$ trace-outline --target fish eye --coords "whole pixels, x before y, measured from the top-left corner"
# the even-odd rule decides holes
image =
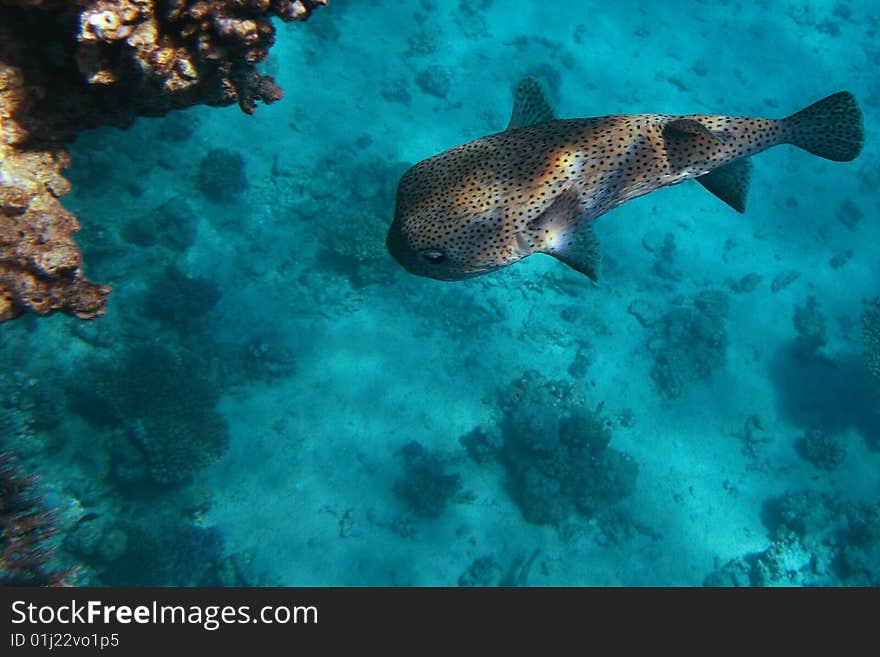
[[[445,254],[442,251],[434,249],[430,249],[422,251],[422,255],[426,260],[432,264],[438,264],[443,262],[446,258]]]

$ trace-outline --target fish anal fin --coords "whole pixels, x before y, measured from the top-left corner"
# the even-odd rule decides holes
[[[535,250],[552,256],[590,278],[593,282],[597,282],[601,263],[601,249],[590,220],[585,218],[585,213],[578,194],[570,188],[559,195],[541,215],[526,224],[531,238],[536,245]]]
[[[539,83],[533,78],[527,77],[520,82],[516,90],[513,109],[507,130],[529,126],[554,120],[556,118],[554,112],[545,98]]]
[[[742,158],[716,168],[708,173],[696,178],[697,182],[718,198],[740,213],[744,212],[751,175],[752,167],[751,161],[747,158]]]
[[[561,247],[550,249],[548,253],[577,271],[585,275],[594,283],[598,282],[602,258],[600,244],[590,221],[586,221],[570,234],[569,241]]]

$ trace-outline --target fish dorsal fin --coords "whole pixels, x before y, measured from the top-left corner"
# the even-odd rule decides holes
[[[527,224],[530,236],[535,242],[534,250],[554,257],[590,278],[594,283],[598,281],[601,258],[600,246],[590,221],[584,218],[584,211],[578,194],[574,190],[570,189],[559,195],[541,215]]]
[[[724,140],[695,119],[679,118],[670,121],[663,126],[663,137],[667,151],[667,158],[674,172],[692,165],[695,160],[704,159],[719,146],[723,144]]]
[[[695,179],[711,193],[723,201],[739,213],[744,213],[752,168],[751,161],[747,158],[742,158],[719,167]]]
[[[526,77],[519,84],[516,90],[513,109],[507,130],[511,129],[529,126],[554,120],[556,118],[552,109],[546,100],[539,83],[533,77]]]

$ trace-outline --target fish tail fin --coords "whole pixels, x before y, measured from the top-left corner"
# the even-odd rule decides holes
[[[835,161],[851,161],[860,154],[864,141],[864,134],[862,114],[855,98],[850,92],[844,91],[833,94],[782,120],[785,132],[784,142],[792,144],[818,156]]]

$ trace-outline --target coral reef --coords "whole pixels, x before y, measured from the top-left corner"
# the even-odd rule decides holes
[[[38,376],[29,376],[12,362],[6,362],[7,355],[0,349],[0,354],[3,358],[6,371],[0,371],[0,451],[5,447],[13,448],[19,457],[26,458],[43,450],[54,442],[53,431],[61,421],[63,416],[63,408],[62,391],[58,388],[54,372],[48,371]]]
[[[245,171],[245,165],[244,160],[240,153],[224,148],[217,148],[210,151],[201,159],[196,178],[196,186],[205,198],[210,201],[218,204],[234,201],[242,191],[246,190],[249,186]]]
[[[417,84],[423,92],[439,99],[444,99],[448,95],[451,85],[452,79],[449,73],[443,67],[436,65],[431,65],[419,73],[415,80]]]
[[[330,157],[321,160],[313,170],[309,192],[313,199],[299,205],[299,213],[309,224],[309,230],[314,231],[315,241],[321,245],[317,253],[316,268],[346,278],[353,289],[358,289],[374,284],[389,283],[396,273],[384,247],[387,207],[393,207],[398,179],[409,166],[406,162],[386,161],[344,148]],[[299,187],[302,182],[292,174],[284,172],[285,183]],[[318,221],[316,217],[335,217],[334,222]],[[362,164],[353,167],[351,163],[361,160]]]
[[[521,587],[528,586],[528,582],[531,570],[540,553],[540,549],[536,549],[530,554],[519,552],[511,561],[505,574],[499,581],[499,586],[506,587],[512,587],[516,586]]]
[[[212,280],[197,276],[188,276],[171,264],[162,273],[152,279],[142,304],[142,312],[144,316],[157,320],[182,333],[191,333],[201,319],[216,306],[222,295],[219,286]]]
[[[602,403],[594,411],[586,411],[583,402],[565,382],[549,381],[536,372],[530,371],[501,391],[502,429],[502,445],[499,456],[507,472],[510,493],[527,521],[536,524],[559,524],[575,512],[587,517],[597,516],[630,494],[634,487],[638,467],[629,456],[609,447],[612,435],[608,422],[602,415]]]
[[[443,462],[439,456],[428,451],[419,442],[413,441],[404,446],[400,451],[404,466],[404,477],[395,482],[394,491],[416,515],[429,518],[438,516],[442,512],[446,505],[461,489],[461,479],[459,474],[449,474],[445,472]]]
[[[653,330],[648,339],[648,348],[654,359],[651,375],[661,393],[669,399],[678,398],[687,384],[692,381],[709,381],[713,372],[724,364],[727,339],[725,323],[729,309],[729,301],[725,294],[717,290],[705,290],[698,293],[693,300],[693,307],[674,307],[652,325]]]
[[[241,555],[225,555],[225,539],[216,527],[200,527],[195,518],[209,507],[208,498],[198,499],[189,488],[157,499],[126,499],[126,512],[90,511],[64,537],[63,548],[76,557],[88,568],[90,585],[115,586],[240,586],[255,583]]]
[[[70,2],[15,0],[0,0],[0,323],[30,311],[44,315],[59,310],[87,319],[101,315],[111,288],[88,281],[82,273],[81,255],[71,235],[80,228],[76,217],[62,207],[58,199],[71,189],[61,172],[70,162],[63,147],[84,130],[104,125],[126,127],[138,116],[161,116],[174,109],[200,104],[223,106],[237,103],[244,112],[253,113],[259,100],[270,104],[282,96],[271,77],[260,75],[254,66],[266,58],[276,33],[269,19],[274,15],[286,21],[306,19],[315,7],[328,0],[81,0]]]
[[[794,305],[793,324],[797,334],[795,349],[798,358],[808,359],[816,356],[819,349],[827,343],[826,318],[818,307],[816,299],[813,295],[809,295],[804,305]]]
[[[787,493],[765,502],[764,519],[772,541],[766,550],[731,560],[708,576],[704,583],[711,586],[880,586],[880,505],[845,501],[828,495],[811,492]]]
[[[872,375],[880,381],[880,296],[870,302],[862,315],[863,337],[865,345],[865,350],[864,355],[866,364]]]
[[[771,290],[774,294],[779,292],[789,286],[801,276],[800,272],[793,270],[786,270],[788,271],[779,272],[773,279],[771,283]]]
[[[151,525],[144,523],[129,523],[124,530],[128,537],[125,548],[119,556],[111,562],[102,574],[102,581],[112,585],[141,586],[219,586],[218,572],[222,562],[224,550],[224,539],[218,529],[201,527],[183,521],[165,519]]]
[[[123,556],[128,548],[129,540],[128,534],[118,523],[118,519],[111,514],[102,514],[95,512],[89,512],[79,519],[75,526],[64,535],[63,545],[65,550],[81,559],[90,569],[94,573],[100,572],[102,567],[115,561]]]
[[[532,568],[540,554],[540,550],[536,549],[529,554],[522,552],[515,555],[506,569],[491,555],[486,555],[474,560],[467,569],[458,577],[458,585],[462,587],[485,587],[495,585],[505,587],[528,586],[528,581]]]
[[[157,244],[176,251],[184,251],[195,243],[198,221],[198,217],[184,197],[177,196],[170,199],[149,212],[124,224],[121,230],[121,236],[128,243],[143,247],[151,247]]]
[[[661,241],[653,235],[646,236],[642,241],[643,248],[654,254],[654,261],[652,267],[652,271],[657,277],[675,282],[679,281],[683,278],[683,274],[675,265],[677,249],[675,242],[675,237],[673,233],[666,233]]]
[[[118,361],[91,365],[68,385],[72,410],[93,425],[118,430],[114,435],[114,472],[122,484],[134,484],[143,473],[157,484],[173,484],[187,480],[193,473],[213,463],[223,454],[228,445],[228,426],[216,409],[219,391],[207,376],[206,364],[185,349],[170,350],[157,344],[141,344],[133,347]]]
[[[459,438],[459,442],[465,449],[469,457],[477,464],[483,464],[491,461],[497,458],[500,454],[502,446],[501,437],[493,432],[487,432],[480,428],[476,428]]]
[[[23,474],[15,458],[8,452],[0,453],[0,586],[58,586],[72,583],[76,576],[76,570],[59,568],[55,561],[56,547],[53,540],[57,533],[54,514],[45,508],[42,497],[37,491],[37,478]]]
[[[467,569],[458,577],[458,585],[462,587],[485,587],[493,585],[496,578],[502,570],[502,566],[490,555],[485,555],[474,560]]]
[[[280,336],[265,333],[255,335],[245,342],[233,345],[220,364],[220,373],[230,385],[241,384],[249,384],[255,381],[269,383],[291,376],[295,370],[296,358],[293,352],[285,343]]]
[[[27,310],[42,314],[61,310],[85,319],[103,314],[105,300],[110,291],[109,287],[93,283],[82,277],[81,256],[72,236],[80,228],[76,217],[61,206],[58,197],[69,191],[69,185],[60,172],[70,163],[67,155],[59,150],[32,151],[16,150],[17,137],[15,125],[10,123],[9,115],[24,103],[21,81],[0,59],[0,322],[15,318]],[[0,42],[3,37],[0,25]]]
[[[257,101],[272,102],[281,98],[281,91],[271,78],[259,75],[254,65],[265,60],[276,35],[270,19],[274,15],[286,21],[306,19],[315,6],[327,4],[327,0],[129,0],[82,0],[52,3],[41,7],[22,7],[20,2],[0,1],[0,22],[4,27],[4,48],[0,55],[10,66],[19,67],[27,85],[39,85],[45,97],[31,96],[33,113],[23,118],[23,129],[38,141],[68,141],[82,130],[102,125],[125,127],[137,116],[162,116],[172,109],[201,104],[223,106],[236,103],[246,112],[253,113]],[[54,57],[49,57],[45,47],[51,44],[57,49]]]
[[[752,272],[735,281],[729,281],[728,283],[732,291],[737,294],[748,293],[752,292],[764,280],[763,276],[755,272]]]
[[[846,458],[846,449],[838,437],[817,427],[812,427],[805,432],[804,436],[796,441],[795,446],[800,456],[814,465],[818,469],[829,471],[837,470]]]

